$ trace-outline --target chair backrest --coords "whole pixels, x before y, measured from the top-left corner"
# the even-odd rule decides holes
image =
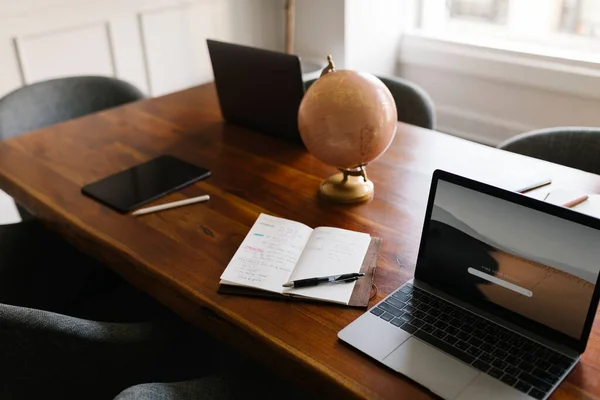
[[[435,109],[433,101],[426,91],[419,86],[407,80],[397,77],[391,77],[377,76],[386,86],[390,91],[395,101],[398,115],[398,121],[429,129],[435,129]],[[305,82],[305,86],[306,90],[317,80],[316,79]]]
[[[512,152],[548,161],[593,173],[600,174],[600,128],[584,127],[556,127],[529,132],[518,135],[500,144],[498,148]]]
[[[98,111],[139,100],[145,97],[141,91],[129,83],[111,77],[91,76],[81,76],[55,79],[36,83],[19,88],[0,99],[0,140],[16,136],[20,134],[51,125]]]
[[[65,399],[82,398],[98,400],[112,398],[123,389],[136,383],[156,379],[156,372],[163,369],[161,362],[178,362],[165,353],[171,349],[169,344],[182,340],[181,335],[172,334],[173,321],[134,323],[112,323],[87,320],[35,309],[8,305],[0,303],[0,353],[4,362],[0,369],[3,379],[0,389],[0,398],[58,398]]]

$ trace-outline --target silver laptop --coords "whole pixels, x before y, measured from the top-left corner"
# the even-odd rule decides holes
[[[573,211],[442,171],[434,171],[414,278],[339,332],[340,339],[445,399],[546,399],[577,363],[586,346],[600,295],[597,284],[600,265],[600,220]]]

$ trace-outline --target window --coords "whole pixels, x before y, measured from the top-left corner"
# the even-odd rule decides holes
[[[596,0],[564,0],[562,6],[560,16],[559,31],[579,35],[600,38],[600,3]]]
[[[449,17],[453,19],[478,20],[484,22],[500,24],[505,24],[507,20],[508,0],[456,0],[449,2]]]
[[[425,34],[445,39],[478,45],[577,59],[597,62],[600,51],[600,0],[417,0],[419,8],[418,24],[419,30]]]

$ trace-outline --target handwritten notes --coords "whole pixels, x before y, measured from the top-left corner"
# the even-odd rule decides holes
[[[370,235],[363,233],[335,228],[325,227],[319,227],[313,231],[292,275],[291,280],[348,273],[359,272],[361,267],[371,239]],[[286,289],[284,293],[313,298],[318,298],[334,302],[347,302],[351,295],[356,282],[341,284],[329,284],[297,289]]]
[[[261,214],[240,246],[221,277],[222,283],[249,286],[271,291],[282,292],[282,283],[288,281],[313,230],[305,225],[298,222]]]
[[[368,249],[371,239],[368,234],[335,228],[323,227],[313,229],[301,223],[264,214],[261,214],[231,260],[221,277],[221,284],[251,287],[277,293],[311,298],[347,304],[351,297],[355,282],[340,284],[325,284],[312,287],[296,289],[284,289],[281,285],[287,281],[346,273],[359,272]]]

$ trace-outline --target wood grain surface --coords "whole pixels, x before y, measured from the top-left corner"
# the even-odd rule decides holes
[[[302,147],[225,123],[220,113],[214,86],[209,84],[163,97],[139,102],[46,128],[0,143],[0,187],[70,241],[96,257],[191,322],[323,397],[351,398],[424,399],[433,395],[337,340],[337,332],[365,311],[335,305],[243,297],[217,293],[219,277],[260,212],[296,220],[311,226],[333,226],[366,232],[383,239],[380,261],[375,278],[379,294],[370,304],[377,302],[413,275],[432,171],[437,168],[504,185],[534,171],[549,175],[556,185],[600,194],[600,177],[487,147],[436,132],[401,124],[393,144],[383,156],[368,167],[369,176],[375,182],[375,198],[361,205],[333,205],[319,199],[316,192],[320,181],[337,171],[313,158]],[[81,186],[163,154],[171,154],[211,170],[213,176],[156,201],[151,206],[209,193],[211,201],[138,217],[117,213],[80,194]],[[600,399],[600,321],[596,321],[586,353],[581,362],[553,395],[552,399]]]

